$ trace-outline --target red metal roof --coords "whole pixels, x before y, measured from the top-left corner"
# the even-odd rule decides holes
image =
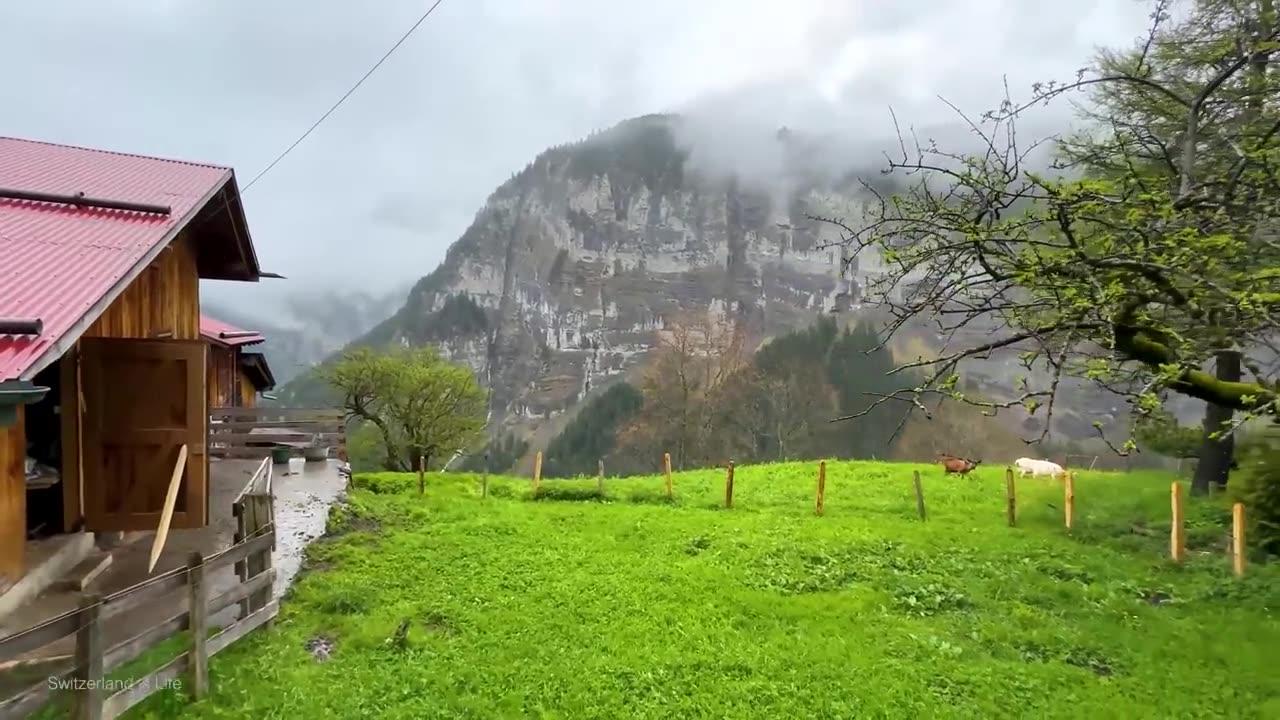
[[[88,197],[171,206],[170,216],[131,211],[83,207],[56,203],[0,198],[0,317],[43,320],[43,332],[39,337],[0,335],[0,381],[28,377],[46,353],[92,311],[106,309],[99,303],[123,290],[121,283],[147,256],[166,244],[233,176],[229,168],[0,137],[0,188],[68,195],[82,193]]]
[[[257,331],[246,331],[203,314],[200,314],[200,333],[207,340],[229,347],[247,346],[264,342],[266,338]],[[252,332],[252,335],[223,338],[221,333],[238,333]]]

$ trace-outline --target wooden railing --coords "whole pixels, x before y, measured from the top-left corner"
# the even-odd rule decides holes
[[[270,566],[270,553],[275,541],[274,527],[268,522],[257,533],[210,557],[195,552],[187,565],[110,595],[85,597],[80,607],[36,626],[0,639],[0,661],[12,660],[74,634],[76,640],[72,667],[58,669],[0,702],[0,720],[16,720],[30,716],[63,692],[72,700],[74,718],[115,718],[153,693],[167,688],[180,687],[185,676],[192,698],[199,699],[208,692],[208,659],[277,615],[278,603],[270,599],[275,575]],[[188,588],[189,609],[163,619],[135,636],[110,647],[104,647],[103,629],[112,619],[184,587]],[[144,676],[118,680],[108,677],[156,646],[182,632],[187,632],[187,650]],[[264,570],[253,576],[241,575],[242,581],[227,591],[210,597],[209,575],[223,567],[260,563]],[[250,609],[235,622],[211,637],[208,619],[225,608],[248,600]]]
[[[272,487],[272,460],[265,457],[233,503],[232,512],[237,524],[234,542],[238,544],[246,538],[256,537],[269,531],[274,525],[274,507]],[[243,584],[265,572],[273,574],[270,551],[249,556],[235,564],[235,573]],[[269,602],[272,595],[272,588],[268,586],[240,600],[241,617],[248,616],[264,607]],[[276,549],[274,539],[270,550]]]
[[[320,443],[330,448],[329,457],[345,458],[346,444],[344,413],[338,409],[273,408],[268,407],[232,408],[212,408],[210,415],[209,455],[213,457],[232,458],[261,458],[269,454],[273,447],[287,447],[292,457],[301,457],[313,438],[319,437]]]

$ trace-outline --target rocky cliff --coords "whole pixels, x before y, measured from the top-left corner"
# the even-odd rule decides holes
[[[363,339],[369,344],[438,342],[455,359],[469,363],[491,387],[494,424],[536,425],[573,407],[590,392],[639,365],[656,340],[653,332],[683,312],[706,312],[745,324],[757,338],[805,324],[821,313],[857,307],[861,280],[878,270],[875,258],[860,257],[852,275],[841,278],[837,228],[808,219],[810,215],[856,217],[867,198],[852,175],[837,177],[806,164],[807,147],[784,131],[774,138],[784,160],[785,176],[760,181],[696,166],[681,143],[680,117],[649,116],[630,120],[578,143],[548,150],[494,192],[439,268],[416,284],[403,308]]]
[[[367,345],[436,343],[452,358],[470,365],[491,390],[491,429],[515,431],[536,445],[547,442],[588,394],[639,368],[656,343],[655,331],[684,312],[701,312],[742,323],[757,340],[807,324],[820,314],[835,312],[850,320],[875,314],[875,298],[865,296],[865,288],[884,268],[877,254],[863,253],[845,274],[837,227],[810,219],[811,215],[857,220],[870,198],[852,167],[835,168],[818,144],[784,130],[766,139],[775,160],[766,174],[720,171],[690,146],[681,117],[656,115],[633,119],[576,143],[547,150],[493,193],[441,265],[414,285],[403,307],[357,342]],[[1093,435],[1092,421],[1125,415],[1118,400],[1076,384],[1070,402],[1055,414],[1055,432],[1078,438]],[[995,397],[1008,393],[1018,370],[1012,353],[965,369],[978,391]],[[918,327],[896,350],[911,357],[939,346],[943,340]],[[1030,436],[1037,421],[1003,413],[1004,426]]]

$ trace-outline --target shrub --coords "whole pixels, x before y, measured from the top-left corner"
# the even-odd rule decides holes
[[[1236,500],[1243,503],[1247,509],[1247,517],[1250,527],[1249,538],[1256,547],[1269,555],[1280,555],[1280,432],[1272,429],[1242,444],[1239,453],[1239,469],[1232,477],[1233,494]]]

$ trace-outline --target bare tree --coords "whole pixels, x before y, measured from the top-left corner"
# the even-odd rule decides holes
[[[1280,156],[1275,141],[1280,125],[1273,76],[1248,71],[1271,63],[1280,29],[1269,2],[1199,2],[1188,19],[1173,24],[1165,1],[1155,3],[1149,37],[1128,53],[1105,53],[1071,82],[1037,85],[1028,104],[1005,103],[974,121],[957,109],[985,150],[975,154],[950,152],[901,131],[899,147],[887,170],[911,180],[906,190],[890,198],[866,186],[877,199],[866,222],[856,228],[835,218],[853,252],[878,251],[891,271],[869,289],[885,299],[892,316],[883,341],[910,324],[928,322],[947,340],[943,354],[903,365],[927,369],[924,382],[909,390],[887,395],[876,402],[905,401],[927,414],[926,396],[944,395],[980,406],[989,413],[1016,406],[1046,414],[1038,441],[1048,433],[1062,377],[1076,375],[1123,394],[1138,417],[1156,411],[1169,391],[1197,398],[1247,417],[1280,413],[1275,376],[1246,361],[1248,379],[1221,379],[1202,368],[1225,352],[1247,357],[1248,348],[1275,348],[1280,307],[1280,246],[1274,232],[1280,201]],[[1094,88],[1093,104],[1080,112],[1091,123],[1088,132],[1057,144],[1064,161],[1057,174],[1035,172],[1027,161],[1037,145],[1019,140],[1015,123],[1031,107]],[[1027,371],[1013,399],[997,401],[967,396],[957,388],[961,363],[1002,351],[1017,351]],[[1106,93],[1142,93],[1148,108],[1181,120],[1181,124],[1153,122],[1108,100]],[[1126,453],[1135,446],[1130,438],[1115,450]]]

